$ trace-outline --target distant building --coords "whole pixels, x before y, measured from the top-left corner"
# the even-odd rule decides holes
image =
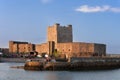
[[[0,48],[0,53],[1,51],[4,55],[5,54],[9,53],[9,49],[7,48]]]
[[[40,54],[45,53],[51,55],[53,55],[54,51],[56,51],[60,53],[61,54],[67,55],[65,56],[68,57],[81,57],[85,56],[83,57],[96,56],[102,56],[106,55],[106,45],[104,44],[91,43],[79,42],[73,42],[72,27],[72,25],[65,26],[61,26],[61,25],[57,23],[57,24],[52,25],[54,26],[49,26],[47,30],[47,41],[46,43],[38,44],[32,44],[27,42],[23,42],[11,41],[9,43],[9,51],[12,53],[26,53],[31,51],[35,51],[39,53]]]
[[[105,56],[112,57],[116,57],[120,58],[120,54],[108,54]]]

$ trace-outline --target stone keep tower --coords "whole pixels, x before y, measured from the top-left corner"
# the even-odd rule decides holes
[[[47,32],[47,41],[54,41],[56,45],[57,42],[58,43],[62,43],[73,42],[72,28],[72,25],[64,26],[59,26],[61,25],[57,23],[52,26],[49,26]]]

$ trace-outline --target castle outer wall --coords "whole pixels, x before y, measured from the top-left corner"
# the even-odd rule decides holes
[[[12,53],[27,53],[35,50],[35,45],[27,42],[13,41],[9,41],[9,52]]]
[[[98,56],[105,56],[106,52],[106,45],[102,44],[90,43],[76,42],[72,42],[74,43],[61,43],[57,44],[57,50],[61,53],[67,55],[65,56],[69,56],[72,57],[70,56],[75,57],[83,57]]]
[[[40,54],[45,53],[49,53],[49,50],[48,43],[45,43],[41,44],[36,44],[35,47],[35,51],[39,53]]]

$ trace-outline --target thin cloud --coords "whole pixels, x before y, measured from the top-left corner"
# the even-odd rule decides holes
[[[42,3],[47,4],[45,3],[49,3],[53,0],[41,0]]]
[[[120,8],[111,7],[107,5],[102,6],[98,6],[92,7],[87,5],[83,5],[75,9],[75,11],[86,13],[90,13],[101,12],[111,11],[112,12],[120,12]]]
[[[114,12],[119,12],[120,14],[120,8],[111,8],[111,11]]]

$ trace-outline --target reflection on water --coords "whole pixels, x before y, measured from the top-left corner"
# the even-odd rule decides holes
[[[60,72],[54,72],[50,73],[52,72],[46,72],[49,73],[45,76],[46,78],[46,80],[73,80],[72,77],[71,73],[70,75],[69,72],[62,71]]]
[[[0,80],[120,80],[120,69],[113,70],[97,71],[80,71],[76,72],[64,71],[26,71],[22,69],[18,69],[10,68],[10,66],[21,66],[25,64],[22,63],[0,63]]]

